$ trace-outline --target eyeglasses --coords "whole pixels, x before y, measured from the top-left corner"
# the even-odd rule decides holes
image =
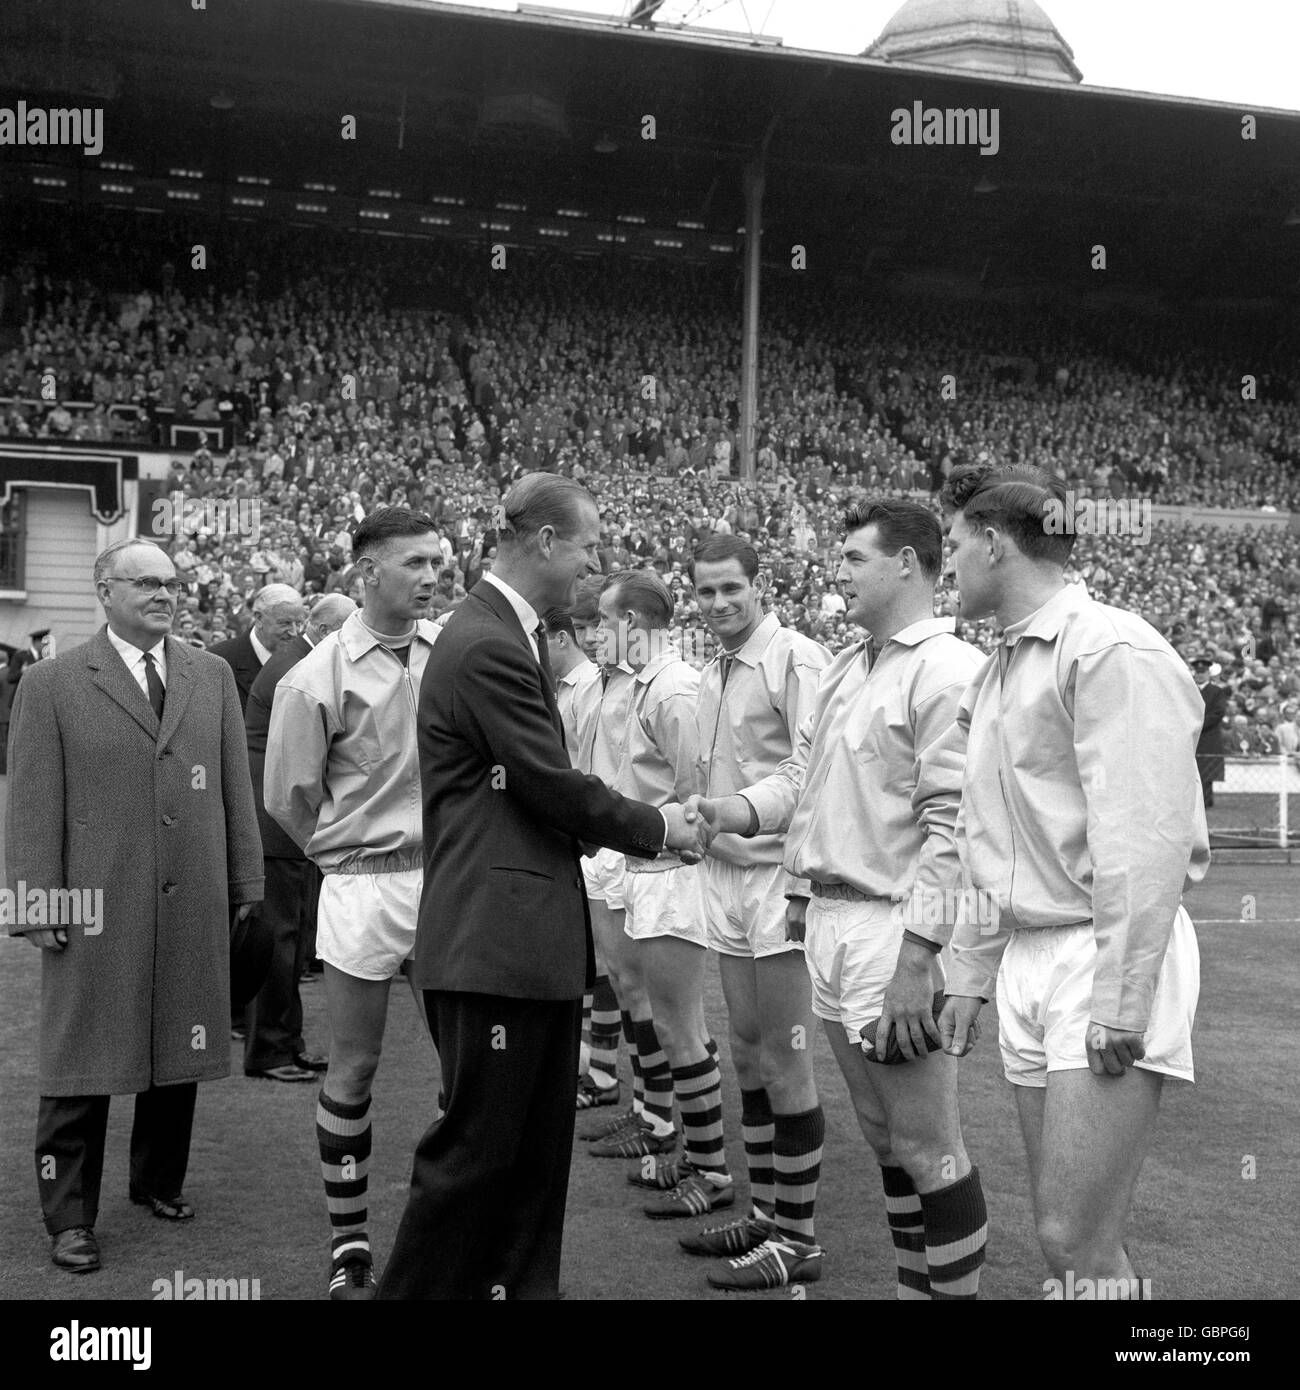
[[[118,582],[130,584],[140,592],[152,596],[164,587],[170,596],[176,597],[183,591],[188,592],[191,585],[178,579],[161,580],[154,576],[143,576],[134,578],[110,576],[106,582]]]

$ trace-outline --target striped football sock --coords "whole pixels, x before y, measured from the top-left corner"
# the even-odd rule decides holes
[[[882,1166],[880,1170],[885,1193],[887,1221],[893,1241],[897,1266],[897,1299],[930,1301],[931,1293],[926,1254],[925,1228],[922,1212],[922,1202],[907,1171],[898,1166]]]
[[[773,1156],[774,1122],[766,1088],[741,1091],[742,1111],[742,1134],[748,1172],[752,1207],[769,1219],[773,1215],[775,1203]]]
[[[318,1093],[317,1136],[332,1232],[332,1258],[336,1268],[348,1259],[370,1255],[367,1225],[367,1187],[372,1134],[369,1116],[370,1098],[354,1105],[333,1100],[323,1089]]]
[[[987,1211],[977,1169],[972,1167],[971,1171],[957,1182],[936,1192],[920,1194],[924,1221],[926,1255],[932,1299],[976,1299],[978,1292],[980,1269],[984,1263],[987,1234]]]
[[[644,1085],[639,1054],[637,1050],[635,1036],[635,1025],[629,1013],[623,1011],[620,1015],[623,1039],[627,1047],[633,1076],[632,1085],[632,1110],[639,1115],[644,1114]]]
[[[658,1135],[665,1135],[673,1130],[673,1079],[671,1067],[658,1039],[652,1019],[633,1020],[637,1054],[639,1054],[644,1092],[643,1117]]]
[[[617,1000],[607,974],[597,977],[593,987],[590,1014],[590,1051],[589,1074],[594,1082],[603,1087],[612,1086],[617,1079],[619,1038],[620,1034],[620,1012]]]
[[[814,1244],[814,1217],[825,1128],[823,1109],[820,1105],[800,1114],[774,1114],[773,1158],[775,1195],[774,1216],[779,1233],[798,1242]]]
[[[672,1068],[673,1085],[682,1121],[685,1160],[699,1171],[722,1175],[727,1175],[723,1125],[720,1070],[715,1056],[706,1054],[705,1058],[681,1068]]]

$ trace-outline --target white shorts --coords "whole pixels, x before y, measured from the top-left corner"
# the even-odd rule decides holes
[[[1049,1072],[1087,1068],[1086,1031],[1090,1020],[1094,970],[1097,946],[1092,922],[1070,927],[1014,930],[1003,956],[997,982],[1000,1042],[1007,1079],[1017,1085],[1045,1088]],[[1135,1066],[1189,1082],[1194,1080],[1191,1035],[1200,982],[1199,952],[1194,929],[1185,909],[1180,906],[1159,975],[1144,1041],[1146,1055]]]
[[[814,896],[808,903],[805,931],[805,953],[812,985],[812,1010],[817,1017],[842,1026],[852,1046],[861,1046],[861,1028],[882,1016],[884,994],[895,972],[905,928],[890,899],[856,900]],[[942,970],[936,954],[933,965],[934,991],[942,989]]]
[[[624,910],[624,881],[626,873],[626,857],[613,849],[602,847],[595,856],[581,858],[581,865],[588,899],[602,900],[610,910]]]
[[[708,858],[701,864],[703,905],[708,945],[721,954],[757,958],[803,949],[802,943],[786,940],[786,915],[788,903],[783,893],[789,877],[782,864],[735,865],[719,859]]]
[[[321,886],[317,922],[317,954],[321,960],[354,977],[369,980],[387,980],[400,972],[403,962],[411,956],[415,942],[423,878],[420,867],[381,873],[324,874]]]
[[[659,871],[627,873],[624,887],[626,915],[624,931],[633,940],[672,936],[706,948],[708,943],[704,926],[698,865],[681,865]]]

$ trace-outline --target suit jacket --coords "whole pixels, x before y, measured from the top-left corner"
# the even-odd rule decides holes
[[[81,647],[31,666],[18,687],[10,729],[6,850],[9,887],[72,890],[66,948],[42,952],[39,1060],[39,1093],[53,1096],[121,1094],[228,1075],[230,906],[262,899],[263,871],[244,736],[233,677],[226,663],[172,638],[166,638],[166,700],[161,722],[103,629]],[[43,924],[10,921],[10,935]]]
[[[1226,689],[1208,681],[1200,690],[1205,703],[1204,725],[1196,747],[1198,766],[1203,778],[1219,782],[1224,776],[1224,745],[1223,724],[1226,714],[1228,694]]]
[[[290,859],[301,862],[306,858],[295,842],[266,811],[263,785],[268,732],[275,690],[281,678],[313,649],[304,636],[297,636],[281,644],[261,669],[252,684],[244,710],[250,770],[264,857]]]
[[[544,1000],[576,1000],[594,978],[594,958],[578,841],[608,846],[630,855],[652,859],[664,845],[663,820],[657,808],[619,796],[598,779],[572,769],[554,693],[507,598],[484,580],[452,615],[428,659],[420,692],[419,722],[425,873],[415,955],[415,984],[425,988]]]
[[[251,688],[262,668],[257,655],[253,648],[249,632],[245,631],[238,636],[208,648],[210,653],[224,659],[233,669],[240,704],[241,712],[246,712],[248,699]]]

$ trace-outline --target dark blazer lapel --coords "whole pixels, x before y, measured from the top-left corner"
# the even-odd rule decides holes
[[[86,666],[91,671],[94,684],[132,716],[153,741],[160,731],[158,721],[148,700],[108,638],[106,629],[101,629],[86,645]]]
[[[553,723],[563,734],[563,723],[559,713],[555,690],[548,666],[540,662],[530,637],[524,630],[516,612],[502,591],[493,584],[481,579],[470,592],[470,597],[484,601],[516,637],[540,674],[540,686]]]
[[[163,715],[157,741],[164,744],[175,734],[195,686],[192,655],[185,645],[168,636],[165,647],[167,676]]]

